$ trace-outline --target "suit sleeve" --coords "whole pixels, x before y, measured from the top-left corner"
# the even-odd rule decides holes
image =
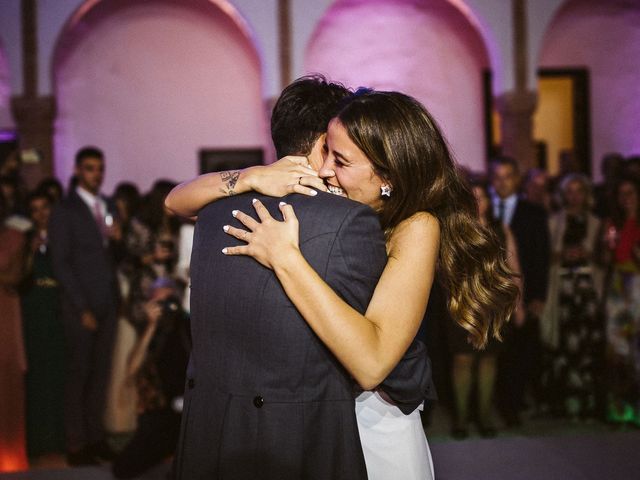
[[[387,261],[385,242],[377,216],[369,207],[357,206],[345,218],[337,235],[336,244],[332,252],[328,279],[333,288],[353,307],[364,314]],[[405,414],[412,413],[426,398],[434,396],[431,372],[431,366],[424,343],[414,339],[405,355],[383,383],[381,387]]]
[[[56,278],[60,283],[65,294],[71,301],[74,307],[80,312],[88,308],[88,303],[81,290],[80,283],[73,273],[71,262],[72,251],[74,244],[69,223],[69,213],[64,210],[64,207],[57,207],[53,212],[50,223],[49,232],[53,267]]]

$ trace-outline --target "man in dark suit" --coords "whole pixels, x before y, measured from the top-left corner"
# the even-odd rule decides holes
[[[111,226],[113,219],[107,200],[99,194],[104,176],[104,154],[94,147],[86,147],[76,153],[75,174],[76,185],[69,190],[67,198],[53,211],[50,226],[50,242],[54,271],[62,287],[62,307],[68,357],[65,400],[65,423],[69,465],[94,464],[110,455],[104,437],[103,418],[115,331],[117,300],[115,276],[109,245],[117,234]]]
[[[550,245],[547,214],[543,208],[520,197],[518,193],[521,178],[517,161],[508,157],[500,157],[491,162],[492,203],[494,216],[510,227],[515,240],[523,278],[523,298],[526,311],[526,319],[523,324],[515,324],[505,337],[505,349],[500,359],[498,378],[499,401],[508,424],[520,424],[519,414],[524,406],[525,389],[531,384],[533,396],[540,395],[536,387],[539,380],[542,350],[539,332],[539,319],[544,307],[547,291],[550,256]]]
[[[367,477],[353,405],[357,388],[350,376],[311,330],[285,294],[274,274],[249,257],[225,257],[220,250],[235,243],[221,228],[232,220],[232,210],[251,211],[251,198],[259,198],[275,216],[279,199],[244,193],[208,205],[198,214],[191,265],[192,291],[191,301],[193,349],[187,384],[181,439],[176,460],[178,479],[220,478],[241,479],[258,478],[363,479]],[[285,200],[295,207],[300,224],[300,245],[306,259],[338,294],[361,313],[365,311],[386,261],[385,244],[377,217],[370,207],[319,191],[316,198],[290,194]],[[336,114],[341,100],[349,94],[344,88],[317,77],[299,80],[285,89],[274,109],[271,132],[279,158],[288,154],[305,155],[317,169],[322,162],[322,149],[327,123]],[[431,384],[430,367],[423,344],[416,341],[383,385],[407,414],[423,401]]]

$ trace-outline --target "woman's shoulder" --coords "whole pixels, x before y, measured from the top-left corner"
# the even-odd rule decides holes
[[[390,248],[399,247],[423,248],[426,242],[438,242],[440,235],[440,224],[437,218],[432,214],[423,210],[414,214],[401,222],[394,229],[389,239]]]

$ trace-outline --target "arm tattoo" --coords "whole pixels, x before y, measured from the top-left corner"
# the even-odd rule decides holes
[[[236,185],[240,175],[240,170],[233,171],[229,171],[221,172],[220,176],[226,188],[221,188],[222,193],[226,195],[231,196],[235,194],[234,189]]]

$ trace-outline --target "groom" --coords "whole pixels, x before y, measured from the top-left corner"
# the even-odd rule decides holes
[[[200,211],[195,233],[191,266],[192,284],[192,372],[187,382],[181,439],[176,458],[178,479],[220,478],[239,479],[367,479],[354,410],[355,382],[310,329],[286,296],[274,274],[248,257],[225,257],[220,250],[235,243],[221,228],[232,220],[231,213],[235,209],[250,211],[251,198],[259,198],[275,216],[279,199],[243,193],[214,203]],[[300,246],[305,257],[326,282],[354,308],[364,313],[386,262],[384,239],[375,213],[367,207],[344,198],[320,192],[315,198],[298,195],[287,196],[287,202],[294,206],[300,225]],[[322,148],[327,125],[349,92],[341,86],[329,83],[320,77],[308,77],[296,81],[285,90],[275,106],[272,119],[272,134],[279,158],[291,154],[306,155],[317,169],[322,162]],[[390,378],[388,389],[409,413],[423,400],[430,373],[424,350],[413,346],[397,369],[397,379]]]

